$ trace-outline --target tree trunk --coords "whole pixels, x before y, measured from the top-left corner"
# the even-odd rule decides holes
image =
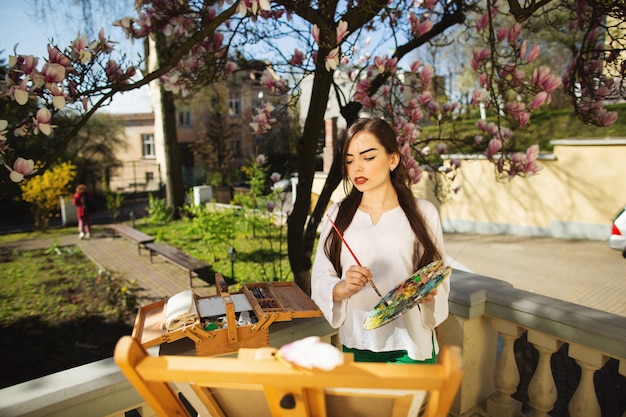
[[[168,167],[167,171],[169,175],[165,178],[166,192],[166,202],[168,206],[172,208],[171,219],[179,219],[180,215],[179,208],[183,206],[185,193],[184,186],[182,179],[180,156],[178,145],[176,127],[176,110],[172,93],[164,90],[161,86],[161,104],[163,112],[162,124],[165,137],[164,143],[165,149],[165,162]]]
[[[341,153],[342,143],[338,143],[334,150],[334,154],[333,161],[322,190],[307,224],[306,229],[302,238],[302,252],[303,256],[312,257],[318,227],[321,221],[330,200],[330,198],[335,189],[341,184],[342,178]],[[341,113],[346,121],[346,125],[349,126],[357,120],[359,111],[363,107],[358,103],[352,102],[341,108]],[[294,277],[298,276],[300,280],[295,282],[302,288],[308,288],[310,291],[310,282],[311,274],[303,271],[296,275],[294,270]]]
[[[173,93],[164,89],[159,82],[160,97],[159,104],[161,108],[161,120],[156,122],[162,124],[162,129],[164,137],[163,144],[164,148],[165,180],[166,203],[172,210],[170,219],[180,219],[180,209],[184,203],[185,192],[182,177],[180,156],[177,137],[176,124],[176,110]],[[160,66],[164,65],[167,61],[167,40],[164,34],[158,33],[155,40],[156,60]]]
[[[297,145],[297,151],[301,156],[298,160],[298,174],[297,197],[291,214],[288,221],[288,250],[290,266],[294,275],[294,281],[305,293],[310,294],[310,274],[312,250],[305,245],[304,232],[311,205],[311,192],[315,170],[315,154],[319,137],[324,127],[324,116],[332,80],[332,73],[325,70],[324,65],[319,65],[315,74],[312,89],[309,111],[304,125],[303,134]]]

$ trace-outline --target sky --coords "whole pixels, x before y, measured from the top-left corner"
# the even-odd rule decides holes
[[[69,45],[78,33],[78,27],[62,30],[67,27],[67,23],[59,25],[46,22],[40,22],[35,18],[28,15],[29,6],[28,2],[21,0],[0,0],[0,44],[1,56],[7,64],[9,55],[13,55],[14,44],[19,43],[17,50],[18,54],[27,55],[32,55],[42,58],[47,57],[47,43],[52,38],[57,42],[61,49]],[[145,88],[116,96],[114,103],[102,110],[114,113],[126,113],[147,112],[151,111],[149,96]],[[111,25],[105,29],[113,40],[123,42],[119,46],[123,45],[133,51],[141,51],[140,42],[134,49],[129,41],[125,41],[122,30]],[[43,64],[45,60],[39,59],[39,69]],[[94,31],[97,36],[99,27]]]
[[[42,57],[47,56],[47,44],[51,37],[59,44],[60,49],[64,49],[77,35],[80,28],[78,24],[74,27],[69,27],[65,19],[58,18],[58,23],[52,23],[52,18],[45,22],[40,22],[35,18],[28,15],[31,3],[23,0],[0,0],[0,44],[1,56],[6,59],[9,55],[13,55],[14,44],[19,43],[17,51],[20,54]],[[127,47],[132,48],[129,42],[125,42],[124,35],[121,29],[110,25],[114,20],[124,16],[112,16],[109,24],[105,27],[105,31],[114,41],[122,41]],[[100,28],[94,30],[96,36]],[[138,45],[135,50],[140,50]]]
[[[2,57],[6,59],[8,55],[12,55],[14,45],[19,42],[18,53],[30,55],[43,56],[47,51],[46,46],[48,38],[54,35],[54,28],[50,25],[45,25],[37,22],[32,18],[27,15],[28,5],[24,1],[6,0],[0,0],[0,9],[2,12],[0,15],[0,50],[2,50]]]

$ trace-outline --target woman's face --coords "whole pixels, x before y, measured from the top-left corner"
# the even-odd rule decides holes
[[[376,136],[366,131],[362,131],[354,135],[348,147],[345,157],[346,171],[350,180],[360,192],[371,191],[382,185],[387,185],[391,183],[390,171],[396,167],[399,161],[399,157],[396,153],[388,154]]]

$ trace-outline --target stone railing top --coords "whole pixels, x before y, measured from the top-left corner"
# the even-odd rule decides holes
[[[451,276],[450,312],[465,318],[473,318],[485,315],[496,317],[516,323],[522,327],[550,334],[563,341],[577,343],[595,349],[612,357],[626,359],[626,317],[613,314],[514,288],[508,283],[500,280],[458,270],[454,270]]]

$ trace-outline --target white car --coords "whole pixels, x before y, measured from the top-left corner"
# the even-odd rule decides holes
[[[608,239],[608,243],[610,247],[617,250],[624,251],[624,255],[626,258],[626,207],[621,209],[621,210],[614,219],[612,223],[612,228],[610,237]]]

